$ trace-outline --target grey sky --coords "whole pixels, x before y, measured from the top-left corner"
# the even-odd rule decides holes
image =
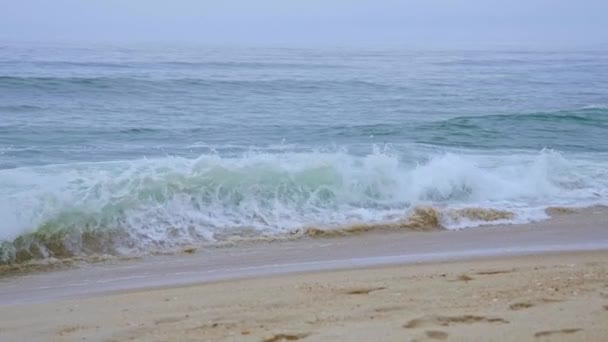
[[[145,42],[192,42],[218,44],[285,44],[289,45],[342,44],[410,44],[414,45],[505,44],[582,45],[608,44],[608,0],[387,0],[308,0],[304,1],[274,0],[174,0],[0,0],[0,40],[8,41]]]

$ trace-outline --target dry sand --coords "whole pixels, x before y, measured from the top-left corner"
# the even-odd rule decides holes
[[[372,234],[346,238],[324,239],[220,249],[179,256],[155,258],[16,277],[0,278],[0,341],[120,341],[131,340],[154,341],[199,341],[234,340],[257,341],[375,340],[396,341],[430,340],[481,341],[503,340],[524,341],[561,340],[584,341],[608,341],[608,218],[606,207],[554,213],[555,219],[530,225],[471,229],[459,232]],[[588,251],[566,251],[581,248]]]
[[[595,251],[537,255],[345,270],[227,281],[184,287],[134,291],[75,300],[1,307],[0,312],[0,341],[60,341],[93,340],[197,341],[234,340],[261,341],[302,340],[386,340],[390,341],[433,340],[509,340],[518,341],[547,340],[606,341],[608,337],[608,251]]]

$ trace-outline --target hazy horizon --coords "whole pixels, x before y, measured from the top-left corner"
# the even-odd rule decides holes
[[[184,0],[169,4],[153,1],[134,0],[129,2],[115,0],[82,2],[73,0],[46,1],[26,0],[18,3],[5,3],[0,19],[4,24],[0,30],[0,41],[9,42],[22,41],[80,43],[159,43],[229,45],[332,46],[402,46],[425,47],[492,46],[603,46],[608,44],[608,26],[603,17],[608,11],[608,2],[592,0],[581,3],[545,0],[512,2],[469,0],[459,2],[435,1],[335,1],[328,4],[318,0],[286,3],[275,0],[263,0],[254,4],[241,0],[232,0],[219,3]]]

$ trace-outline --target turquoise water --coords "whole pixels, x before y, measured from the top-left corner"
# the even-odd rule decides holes
[[[608,202],[608,51],[451,50],[447,51],[395,49],[328,49],[88,46],[12,44],[0,46],[0,240],[12,241],[33,232],[52,237],[72,254],[87,254],[86,239],[103,238],[104,250],[122,253],[201,242],[213,242],[232,237],[286,236],[306,226],[335,227],[351,223],[392,221],[403,216],[416,205],[429,205],[444,210],[469,206],[514,211],[513,223],[546,218],[542,209],[554,205],[586,205]],[[460,228],[480,223],[445,218],[444,227]],[[43,257],[56,253],[35,241]]]

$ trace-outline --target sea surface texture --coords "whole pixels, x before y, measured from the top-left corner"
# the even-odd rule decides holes
[[[0,259],[4,261],[87,255],[96,253],[127,254],[174,248],[184,245],[251,239],[287,238],[313,232],[367,227],[420,228],[425,224],[411,221],[413,215],[430,215],[426,223],[449,230],[484,224],[545,220],[548,206],[583,206],[608,203],[608,50],[474,50],[219,48],[200,46],[80,46],[32,44],[0,44]]]

